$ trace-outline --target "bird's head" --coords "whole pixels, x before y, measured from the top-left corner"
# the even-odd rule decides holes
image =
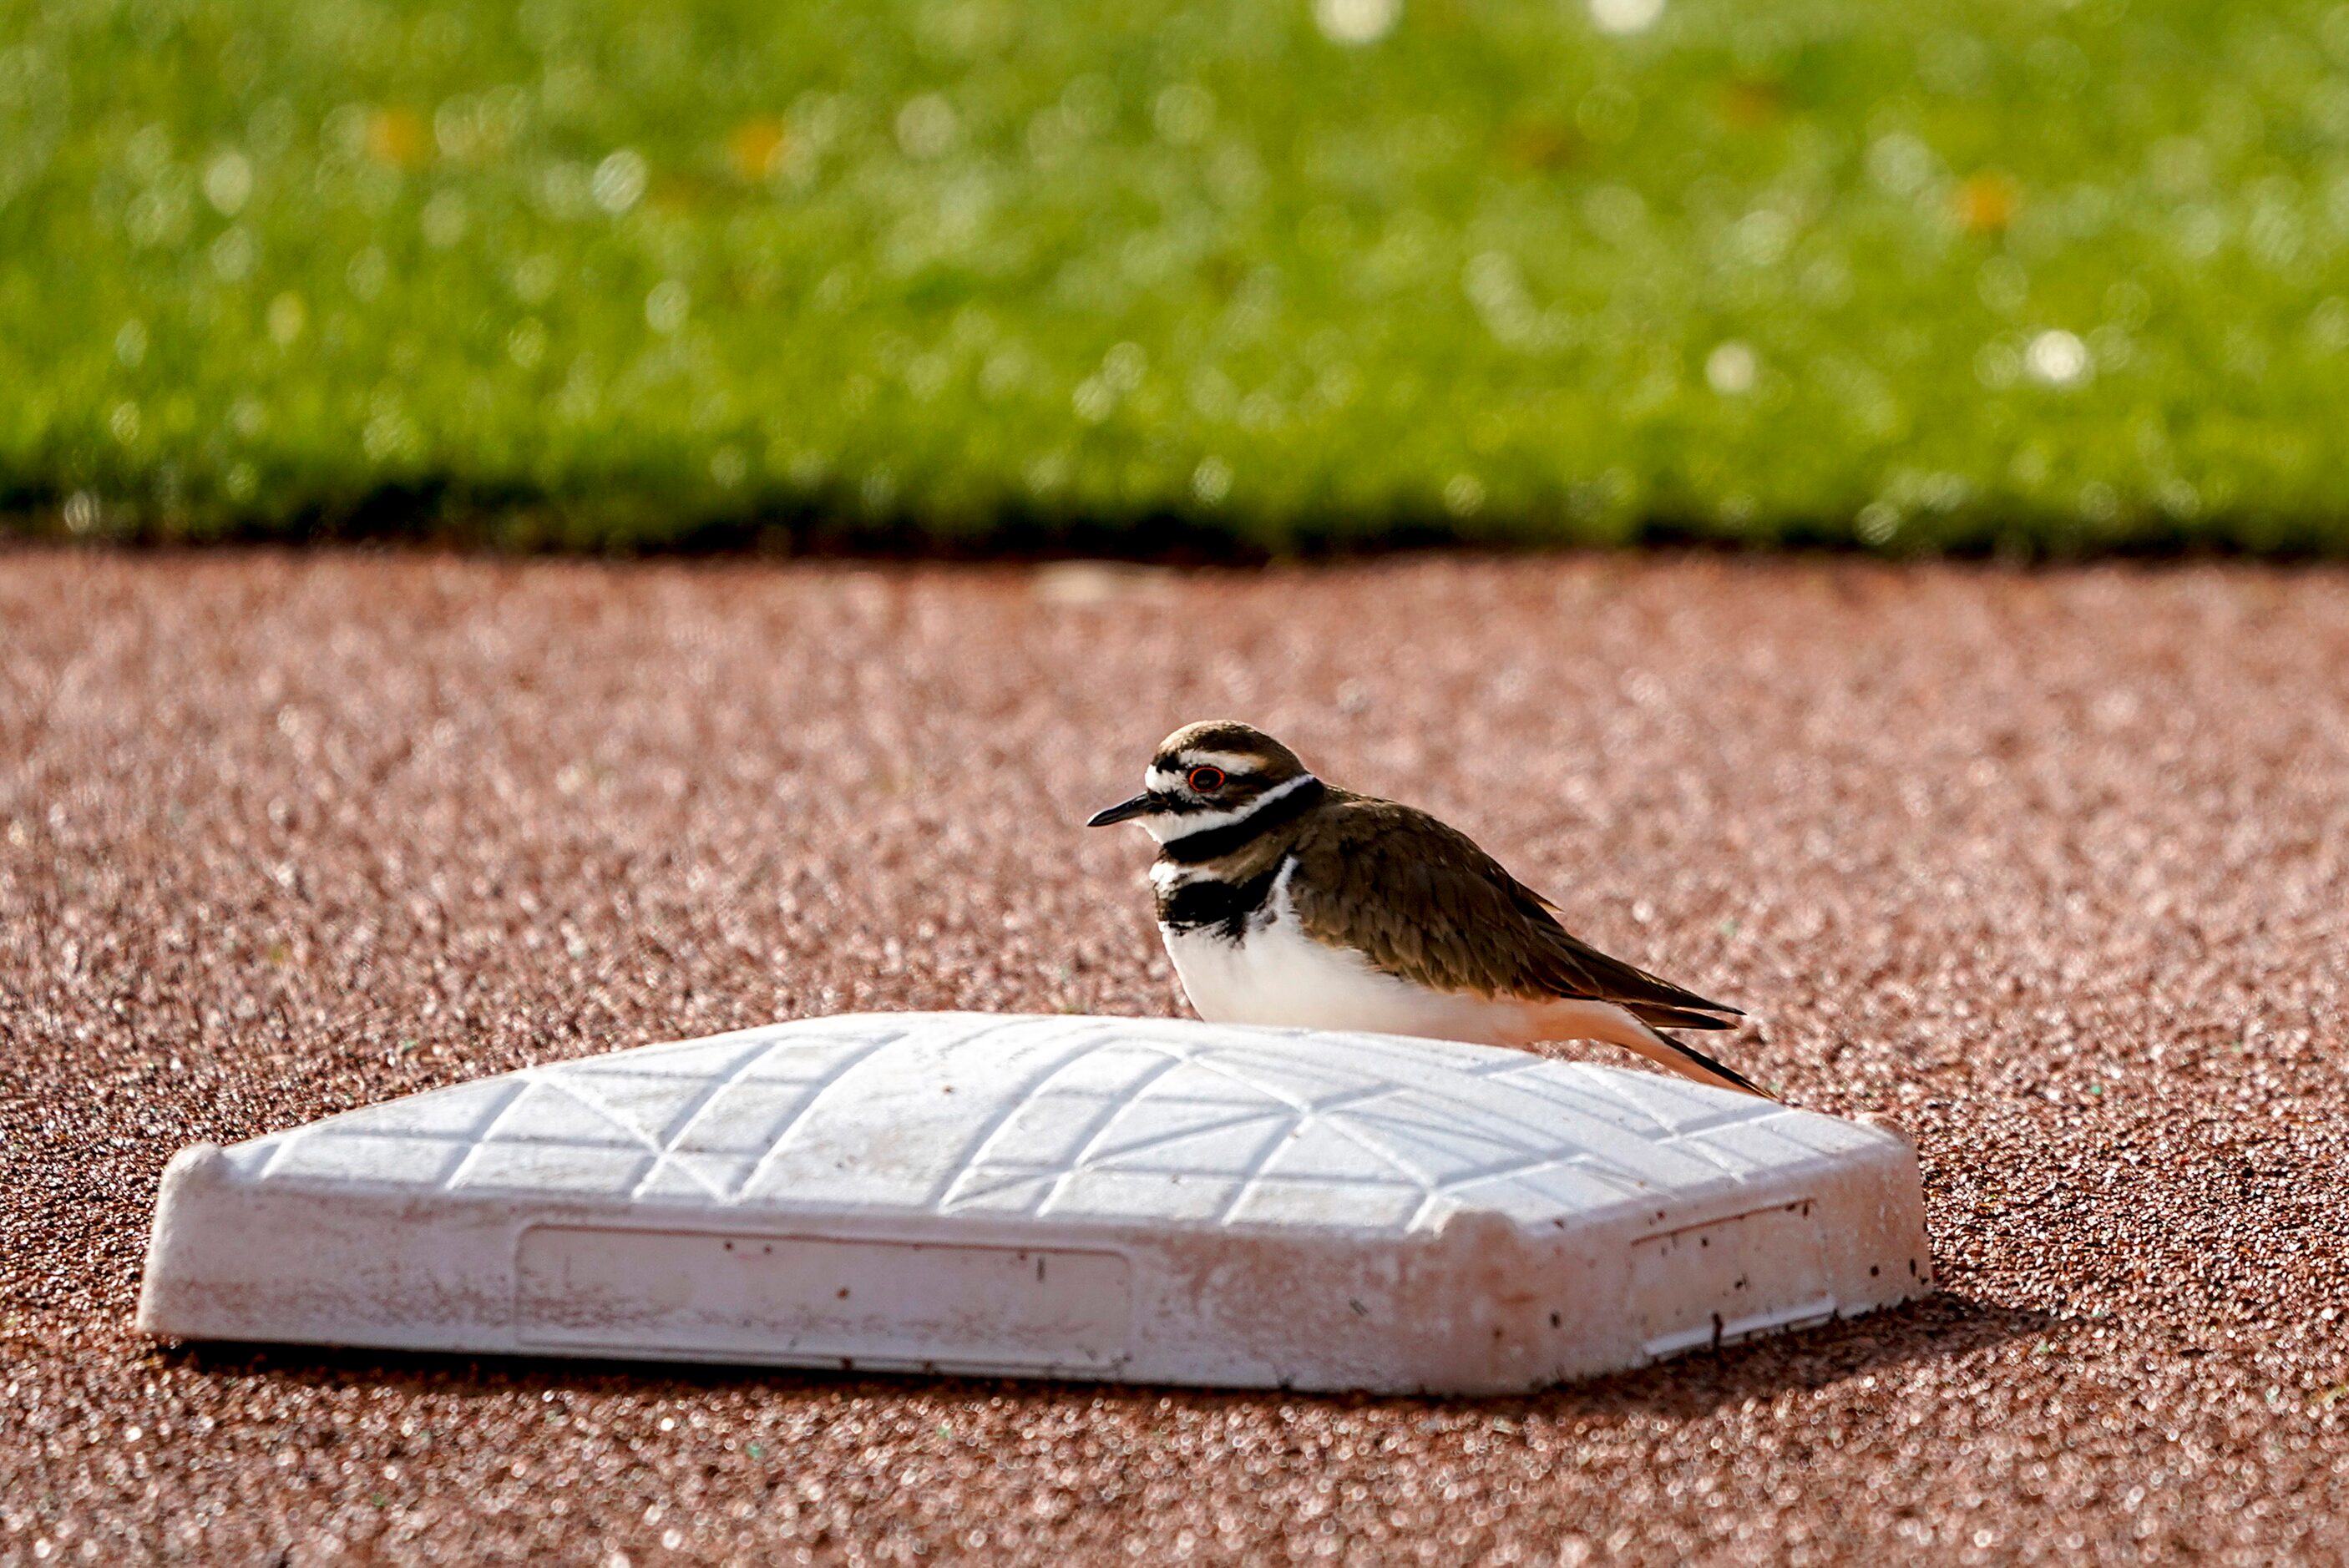
[[[1247,818],[1268,795],[1291,790],[1312,777],[1296,755],[1280,742],[1248,725],[1233,720],[1212,720],[1186,725],[1161,742],[1145,773],[1143,792],[1094,814],[1086,825],[1096,827],[1135,820],[1162,843]]]

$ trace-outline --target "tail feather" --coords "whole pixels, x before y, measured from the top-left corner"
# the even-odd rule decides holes
[[[1737,1026],[1736,1019],[1720,1017],[1683,1007],[1647,1003],[1622,1004],[1635,1018],[1652,1026],[1702,1030],[1727,1030]]]
[[[1677,1075],[1716,1087],[1732,1088],[1774,1101],[1778,1098],[1724,1064],[1659,1032],[1631,1010],[1615,1005],[1578,1001],[1560,1004],[1548,1009],[1530,1039],[1594,1039],[1628,1048]],[[1642,1006],[1640,1013],[1651,1013],[1654,1009]],[[1723,1027],[1717,1021],[1704,1026]]]
[[[1656,1037],[1676,1057],[1661,1064],[1699,1081],[1713,1082],[1718,1087],[1729,1087],[1763,1099],[1775,1100],[1777,1097],[1720,1061],[1667,1037]]]

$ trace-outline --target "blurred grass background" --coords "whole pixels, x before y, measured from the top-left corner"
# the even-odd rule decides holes
[[[1657,537],[2045,552],[2189,545],[2334,552],[2349,542],[2338,392],[2349,355],[2349,6],[2190,0],[1215,0],[1191,5],[999,0],[0,0],[0,500],[22,526],[160,538],[453,531],[514,544],[636,545],[871,537],[947,544],[1185,538],[1273,551],[1405,539],[1607,542]]]

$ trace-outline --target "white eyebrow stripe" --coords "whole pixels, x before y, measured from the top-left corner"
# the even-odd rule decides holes
[[[1228,774],[1247,774],[1260,770],[1266,759],[1261,757],[1226,752],[1194,751],[1182,754],[1185,773],[1200,767],[1216,767]]]

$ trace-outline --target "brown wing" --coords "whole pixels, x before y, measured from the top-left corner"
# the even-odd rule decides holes
[[[1326,806],[1294,845],[1300,865],[1288,891],[1301,922],[1315,940],[1356,949],[1385,973],[1440,990],[1603,1000],[1625,1006],[1651,1023],[1678,1027],[1729,1027],[1706,1013],[1738,1013],[1600,952],[1562,928],[1545,903],[1462,833],[1414,808],[1356,796]]]

